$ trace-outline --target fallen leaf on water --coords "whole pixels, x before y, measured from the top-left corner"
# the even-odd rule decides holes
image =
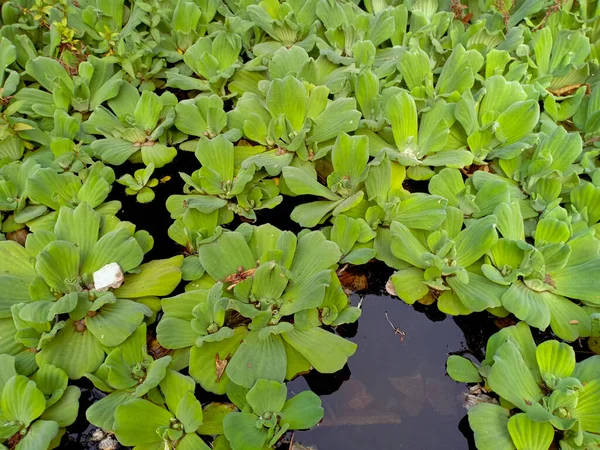
[[[410,416],[418,416],[426,404],[425,391],[424,393],[425,383],[421,374],[402,377],[389,377],[388,379],[393,387],[405,396],[405,399],[401,403],[406,411]]]
[[[352,292],[356,292],[366,290],[368,287],[368,283],[366,275],[363,273],[358,272],[358,269],[346,265],[337,271],[338,277],[343,287],[348,290]]]
[[[448,389],[448,385],[443,381],[431,378],[427,378],[425,386],[425,394],[428,402],[440,415],[455,415],[458,409],[460,400],[451,389]]]
[[[498,404],[497,400],[489,396],[487,391],[480,385],[476,385],[470,387],[468,392],[465,395],[463,406],[468,410],[473,407],[480,403]]]
[[[364,385],[359,381],[355,379],[350,379],[347,384],[353,393],[352,398],[348,402],[348,407],[352,409],[363,409],[374,402],[375,398],[369,393]]]

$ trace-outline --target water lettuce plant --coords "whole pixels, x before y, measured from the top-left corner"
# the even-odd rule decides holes
[[[231,396],[240,411],[231,413],[226,416],[223,424],[224,434],[231,446],[232,450],[259,450],[273,447],[287,431],[306,429],[313,427],[322,419],[324,414],[320,398],[311,391],[302,392],[287,400],[287,388],[278,382],[261,379],[250,389],[236,389]]]
[[[65,432],[65,428],[74,423],[78,416],[80,392],[79,388],[72,386],[68,386],[68,377],[65,372],[51,365],[43,365],[29,378],[19,373],[15,367],[15,357],[3,353],[0,357],[2,365],[2,377],[0,383],[0,403],[2,407],[2,415],[0,419],[0,445],[4,448],[9,448],[17,450],[34,449],[51,449],[59,447],[61,438]]]
[[[88,409],[86,419],[136,449],[199,448],[262,450],[273,447],[288,431],[315,426],[324,413],[315,394],[303,393],[286,401],[284,382],[312,371],[332,373],[344,367],[357,345],[337,334],[339,326],[355,323],[361,314],[338,275],[377,260],[395,271],[386,287],[407,303],[422,302],[450,315],[480,314],[524,321],[492,337],[482,366],[451,357],[448,370],[468,382],[482,382],[501,397],[500,405],[478,405],[469,415],[480,448],[549,448],[551,440],[563,450],[598,447],[594,357],[574,365],[571,347],[553,340],[534,346],[525,327],[547,330],[567,343],[586,338],[592,351],[599,332],[600,228],[600,33],[597,3],[532,0],[469,2],[442,0],[176,0],[5,0],[0,8],[0,367],[0,387],[12,383],[1,395],[0,449],[59,448],[64,428],[74,421],[78,391],[67,380],[86,378],[107,395]],[[199,389],[229,396],[233,404],[199,404]],[[123,191],[145,205],[147,214],[132,218]],[[138,226],[175,243],[157,242]],[[173,222],[162,231],[166,213]]]
[[[488,342],[485,359],[479,367],[467,359],[454,355],[448,359],[448,373],[454,380],[462,382],[485,382],[485,386],[500,397],[500,404],[478,403],[469,410],[469,423],[475,434],[475,441],[478,449],[550,448],[556,439],[561,449],[581,449],[592,448],[600,442],[600,429],[597,418],[600,411],[600,379],[598,375],[599,356],[594,356],[581,362],[576,362],[574,349],[567,344],[554,340],[548,340],[536,346],[528,326],[523,321],[516,325],[503,329],[491,337]]]
[[[205,390],[224,394],[230,379],[235,384],[250,388],[261,378],[281,382],[313,369],[325,373],[331,373],[341,369],[356,349],[356,345],[322,328],[322,324],[334,326],[357,321],[361,310],[350,305],[333,269],[340,259],[340,250],[319,231],[306,232],[298,236],[267,224],[256,227],[244,224],[235,231],[224,231],[215,239],[200,246],[198,258],[203,275],[186,293],[162,300],[164,316],[157,326],[157,337],[162,346],[171,349],[191,348],[189,364],[190,374]]]
[[[132,334],[145,318],[153,315],[152,310],[146,303],[152,304],[152,297],[170,294],[181,279],[181,256],[142,264],[144,254],[152,248],[153,240],[147,232],[135,231],[135,226],[117,220],[105,220],[85,202],[73,209],[62,206],[52,231],[40,230],[28,235],[25,248],[12,241],[0,242],[3,269],[2,317],[12,317],[17,328],[16,339],[30,348],[37,348],[36,360],[38,364],[51,364],[65,371],[70,378],[77,379],[87,372],[94,372],[105,359],[105,348],[119,345]],[[115,269],[114,277],[105,282],[101,274],[106,268]]]

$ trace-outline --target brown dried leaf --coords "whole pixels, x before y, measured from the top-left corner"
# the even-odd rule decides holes
[[[562,87],[557,89],[553,89],[547,88],[547,91],[551,93],[556,96],[566,96],[573,95],[580,87],[585,86],[586,88],[586,93],[589,94],[590,92],[590,85],[586,83],[581,83]]]
[[[164,348],[149,332],[147,335],[147,348],[148,354],[152,356],[155,359],[159,359],[167,355],[171,350]]]
[[[500,329],[502,329],[516,324],[515,320],[510,317],[506,317],[504,318],[496,318],[494,322],[496,326]]]
[[[425,295],[425,296],[418,300],[416,301],[419,303],[425,305],[429,305],[433,304],[436,300],[437,296],[430,291],[430,292]]]
[[[218,354],[216,354],[215,364],[216,370],[216,381],[219,382],[225,370],[228,363],[228,359],[227,358],[223,360],[220,359]]]
[[[396,296],[397,296],[397,293],[393,284],[390,277],[386,283],[385,287],[386,291],[389,295]]]
[[[228,291],[232,290],[235,286],[250,277],[253,276],[257,269],[258,268],[252,268],[244,271],[242,266],[240,266],[235,274],[230,275],[226,277],[223,281],[225,283],[231,283],[227,288]]]
[[[368,287],[368,283],[366,275],[364,273],[360,273],[356,267],[350,267],[346,265],[337,271],[337,274],[340,281],[345,290],[352,292],[356,292],[366,290]]]
[[[374,402],[375,398],[369,393],[364,385],[359,381],[355,379],[350,379],[347,383],[353,393],[352,397],[348,402],[348,407],[352,409],[363,409]]]
[[[26,228],[22,228],[22,229],[12,232],[6,234],[6,239],[14,241],[23,246],[25,246],[25,244],[27,237],[29,233]]]

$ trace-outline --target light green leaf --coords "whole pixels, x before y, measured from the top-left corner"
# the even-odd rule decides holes
[[[450,377],[457,382],[472,383],[477,383],[483,380],[482,379],[477,368],[472,361],[457,355],[449,355],[447,362],[447,372]]]
[[[79,379],[86,373],[91,373],[95,372],[104,360],[105,354],[100,342],[88,331],[83,326],[83,331],[79,331],[81,324],[77,323],[77,329],[74,322],[69,320],[63,328],[50,340],[43,343],[40,351],[36,356],[37,365],[47,364],[51,364],[65,371],[70,379]]]
[[[4,387],[0,404],[3,416],[10,421],[16,421],[21,422],[27,427],[36,419],[41,416],[44,411],[46,405],[46,401],[43,394],[36,386],[35,382],[21,375],[17,375],[7,381]]]
[[[554,386],[560,379],[570,377],[575,369],[575,354],[573,348],[567,344],[553,340],[541,343],[537,348],[536,353],[536,357],[542,378],[548,386]]]
[[[79,273],[80,259],[80,255],[76,245],[70,242],[64,241],[54,241],[47,245],[43,251],[39,253],[37,257],[36,268],[39,274],[50,287],[62,293],[74,292],[77,288],[76,284]]]
[[[513,416],[508,420],[508,431],[517,450],[548,450],[554,439],[554,427],[548,422],[539,423],[535,422],[528,418],[526,414],[521,413]]]
[[[135,399],[116,407],[115,414],[114,431],[117,438],[121,444],[131,446],[141,446],[161,442],[161,438],[156,431],[161,427],[169,427],[173,416],[169,411],[146,400],[139,399]]]
[[[246,336],[226,367],[226,373],[233,382],[241,386],[252,388],[258,379],[263,379],[283,382],[285,378],[286,368],[286,357],[283,342],[280,335],[276,335],[270,334],[267,338],[261,339],[257,331],[253,331]]]
[[[323,417],[324,411],[321,405],[321,400],[313,391],[306,391],[298,394],[286,402],[281,411],[281,423],[289,425],[289,430],[297,430],[308,429],[318,424]]]
[[[122,286],[114,291],[115,296],[122,298],[137,298],[149,296],[163,296],[168,295],[174,290],[181,280],[181,266],[183,262],[183,256],[179,255],[168,259],[150,261],[139,266],[140,272],[126,275]]]
[[[476,445],[479,450],[516,450],[508,430],[509,411],[500,406],[487,403],[480,403],[469,410],[468,415],[469,424],[474,432],[475,441]]]
[[[268,412],[280,412],[286,402],[287,394],[287,390],[285,385],[277,382],[263,379],[259,379],[256,383],[250,390],[246,396],[247,402],[251,406],[254,413],[260,416]]]
[[[323,329],[319,328],[313,328],[302,331],[295,329],[282,334],[284,340],[306,358],[316,370],[322,373],[333,373],[343,368],[349,357],[353,355],[356,350],[357,345]]]
[[[513,340],[509,339],[496,350],[494,357],[494,363],[490,370],[488,377],[488,382],[493,391],[522,410],[527,411],[533,404],[537,404],[542,399],[543,395],[534,375],[529,369]]]

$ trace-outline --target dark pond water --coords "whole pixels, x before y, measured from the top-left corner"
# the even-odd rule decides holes
[[[445,363],[448,353],[464,349],[465,343],[463,332],[452,320],[433,322],[423,314],[389,296],[366,295],[363,302],[363,315],[359,321],[357,334],[354,340],[359,346],[356,354],[350,359],[344,382],[336,392],[322,396],[326,416],[319,428],[306,432],[296,433],[295,439],[303,445],[326,449],[404,448],[411,449],[438,449],[443,441],[445,449],[468,449],[467,440],[459,429],[459,424],[465,413],[462,403],[465,386],[454,382],[445,375]],[[310,386],[306,379],[300,379],[290,383],[290,389],[299,391]],[[406,333],[403,343],[384,317],[386,312],[394,325]]]
[[[462,404],[466,385],[453,382],[445,373],[445,362],[449,353],[468,353],[480,359],[487,337],[497,330],[490,318],[482,314],[456,319],[441,314],[435,307],[409,306],[385,293],[385,283],[392,271],[382,264],[365,266],[369,287],[362,295],[352,294],[353,305],[362,300],[363,313],[358,323],[338,331],[358,344],[358,350],[343,370],[333,375],[310,374],[290,382],[288,386],[291,393],[311,389],[321,396],[326,414],[322,423],[312,430],[294,433],[293,441],[308,448],[327,449],[362,450],[366,448],[386,449],[438,449],[465,450],[474,448]],[[148,259],[170,257],[180,251],[166,235],[171,220],[163,204],[169,195],[181,192],[183,183],[176,172],[170,169],[154,174],[158,179],[170,174],[172,179],[156,188],[157,198],[149,205],[136,204],[133,197],[123,197],[123,187],[115,183],[112,197],[123,202],[121,219],[133,221],[138,228],[147,230],[155,237],[155,246]],[[97,449],[90,439],[93,429],[85,420],[84,410],[103,395],[85,382],[80,382],[83,391],[80,420],[70,427],[60,448],[68,450]],[[299,230],[297,225],[289,222],[288,203],[285,208],[266,213],[258,220],[262,223],[268,221],[283,229]],[[171,167],[177,167],[189,173],[198,166],[192,154],[181,154]],[[117,168],[119,177],[134,167]],[[288,441],[280,447],[287,450],[290,446]],[[405,334],[395,332],[395,327]]]

